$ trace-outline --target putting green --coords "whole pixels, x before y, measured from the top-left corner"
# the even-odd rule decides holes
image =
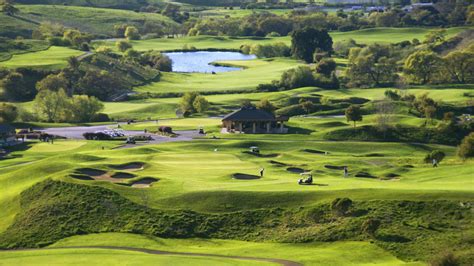
[[[78,56],[85,53],[84,52],[64,47],[59,47],[53,46],[48,49],[43,51],[21,54],[13,55],[11,59],[6,61],[0,62],[0,67],[11,68],[27,67],[36,68],[59,69],[67,65],[66,61],[69,57],[74,56]]]

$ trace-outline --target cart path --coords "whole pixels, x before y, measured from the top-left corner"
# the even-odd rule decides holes
[[[114,250],[131,251],[144,253],[148,254],[159,255],[177,255],[193,257],[210,257],[243,260],[258,261],[275,263],[280,265],[287,266],[302,266],[303,264],[293,261],[281,259],[269,258],[250,257],[242,256],[221,255],[215,254],[198,253],[182,252],[175,252],[158,250],[142,248],[126,247],[116,246],[73,246],[69,247],[53,247],[49,248],[27,249],[4,250],[0,250],[0,252],[9,252],[32,251],[52,250],[73,249],[99,249]]]

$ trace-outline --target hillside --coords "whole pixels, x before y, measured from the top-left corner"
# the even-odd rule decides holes
[[[138,9],[148,4],[148,0],[17,0],[16,2],[20,4],[31,4],[38,5],[36,4],[59,5],[80,6],[95,7],[107,8],[128,9]]]

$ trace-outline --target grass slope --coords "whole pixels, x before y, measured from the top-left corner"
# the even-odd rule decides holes
[[[53,46],[48,49],[43,51],[21,54],[13,55],[11,59],[6,61],[0,62],[0,67],[10,68],[29,67],[33,68],[52,69],[59,69],[65,67],[67,63],[67,59],[72,56],[78,56],[84,53],[80,51],[64,47],[59,47]]]
[[[347,241],[347,242],[294,244],[284,243],[269,243],[229,240],[207,239],[167,239],[120,233],[108,233],[104,234],[93,234],[82,236],[77,236],[61,240],[50,247],[62,247],[88,245],[109,246],[124,246],[171,251],[216,254],[230,256],[250,256],[285,259],[295,261],[307,265],[319,265],[323,264],[338,265],[362,265],[366,264],[383,265],[404,265],[405,263],[373,244],[366,242]],[[417,265],[417,263],[412,263],[409,265]]]
[[[139,27],[143,26],[145,22],[150,22],[159,23],[167,27],[171,27],[177,25],[172,20],[160,14],[152,13],[139,13],[132,11],[113,9],[86,7],[69,6],[59,5],[17,5],[20,10],[19,16],[39,22],[46,21],[54,22],[62,24],[67,27],[76,28],[86,32],[97,34],[112,36],[114,24],[123,24],[134,25]]]

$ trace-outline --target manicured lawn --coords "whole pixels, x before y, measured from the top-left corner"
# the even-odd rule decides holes
[[[251,90],[255,89],[258,84],[267,83],[280,78],[281,74],[286,70],[297,66],[301,63],[295,60],[282,58],[276,59],[262,59],[243,61],[233,61],[231,65],[243,67],[247,69],[216,74],[216,75],[200,73],[163,73],[161,80],[157,82],[135,88],[136,91],[141,92],[164,93],[180,93],[190,91],[203,91],[207,92],[228,91],[234,91]]]
[[[53,46],[48,49],[43,51],[22,54],[14,55],[9,61],[0,62],[0,67],[11,68],[27,67],[38,68],[55,69],[59,69],[67,65],[67,59],[72,56],[78,56],[84,53],[84,52],[64,47],[57,47]]]
[[[51,246],[55,247],[80,246],[82,245],[123,246],[171,251],[213,254],[232,256],[244,256],[285,259],[299,262],[305,265],[319,265],[323,264],[340,265],[405,265],[403,261],[399,260],[375,245],[365,242],[350,242],[295,244],[271,243],[260,243],[240,241],[221,240],[211,239],[175,239],[149,238],[137,235],[113,233],[106,234],[94,234],[90,235],[73,237],[62,240]],[[423,265],[420,263],[410,263],[410,265]]]
[[[86,249],[80,248],[78,249],[54,250],[20,251],[0,252],[0,260],[3,265],[87,265],[93,265],[100,262],[100,265],[168,265],[196,265],[205,266],[210,264],[219,265],[277,265],[272,263],[248,261],[221,258],[207,257],[190,257],[175,255],[156,255],[130,251],[107,250],[93,249]]]

